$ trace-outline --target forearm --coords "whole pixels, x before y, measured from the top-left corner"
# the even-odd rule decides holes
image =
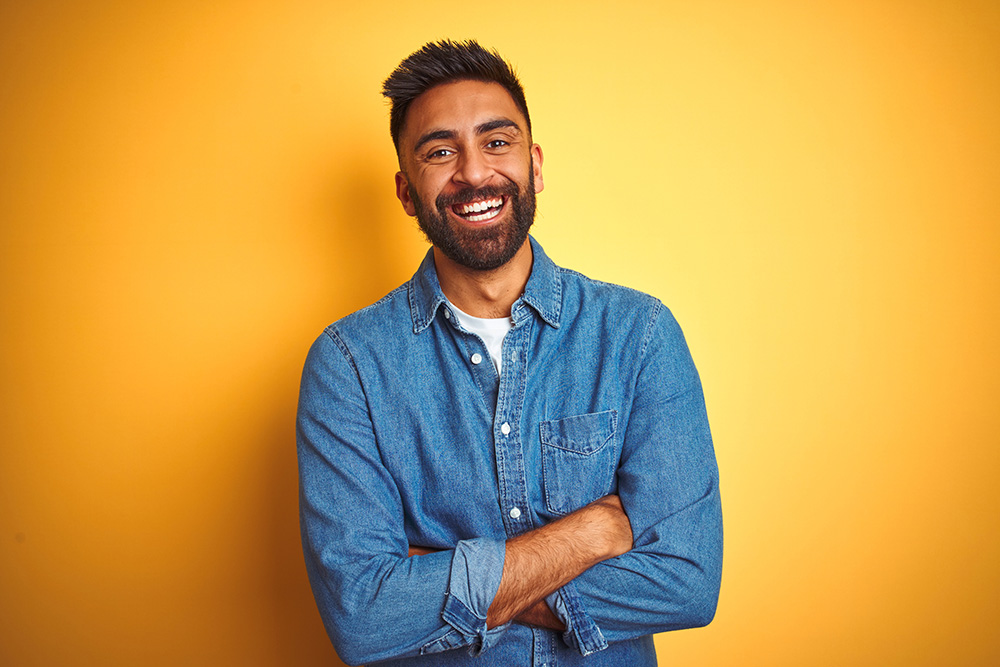
[[[565,625],[549,608],[544,600],[540,600],[522,612],[513,621],[525,625],[561,631],[565,631]],[[423,555],[434,553],[439,550],[411,545],[408,551],[408,556]]]
[[[495,627],[515,619],[525,611],[532,608],[532,619],[551,622],[541,611],[532,607],[547,596],[599,562],[626,553],[632,547],[632,534],[630,524],[616,495],[602,498],[552,523],[507,541],[505,558],[500,585],[487,614],[487,627]]]

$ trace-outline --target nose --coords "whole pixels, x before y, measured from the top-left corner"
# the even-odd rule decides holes
[[[485,184],[493,175],[494,171],[487,157],[477,150],[465,150],[460,153],[454,179],[458,183],[470,187],[476,188]]]

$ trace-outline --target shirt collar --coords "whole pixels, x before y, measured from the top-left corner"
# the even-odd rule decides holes
[[[561,297],[562,284],[557,266],[550,260],[536,240],[529,235],[533,256],[532,270],[523,294],[512,306],[512,318],[516,324],[525,316],[522,302],[532,307],[547,324],[558,329],[562,302]],[[435,316],[438,309],[446,300],[439,283],[433,259],[433,248],[430,248],[425,256],[420,266],[410,281],[408,287],[408,294],[414,333],[419,333],[428,327]]]

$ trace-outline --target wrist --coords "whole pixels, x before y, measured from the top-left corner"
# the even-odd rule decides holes
[[[631,526],[618,495],[607,495],[590,504],[598,514],[597,517],[599,529],[598,533],[602,547],[601,558],[598,560],[604,560],[624,554],[632,548],[633,540]]]

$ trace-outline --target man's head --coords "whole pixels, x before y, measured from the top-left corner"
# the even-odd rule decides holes
[[[524,246],[534,217],[535,193],[542,191],[541,148],[532,142],[523,93],[509,66],[502,59],[471,42],[462,44],[444,42],[426,46],[406,59],[386,82],[385,91],[394,90],[391,125],[401,168],[396,177],[397,194],[407,214],[415,216],[428,239],[452,263],[474,270],[493,270],[505,264]]]

